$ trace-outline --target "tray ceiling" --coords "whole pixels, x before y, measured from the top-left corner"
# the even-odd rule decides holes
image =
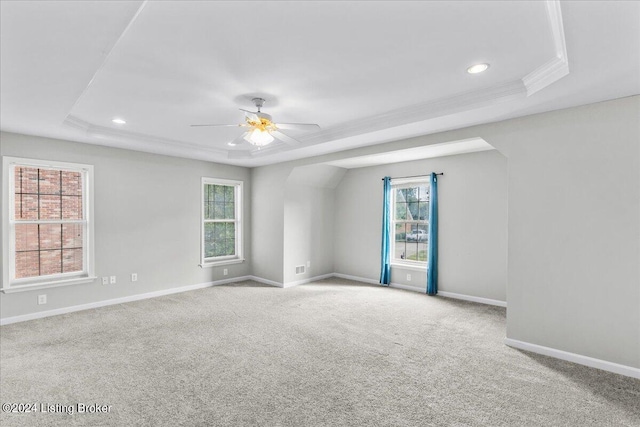
[[[589,81],[588,70],[582,69],[586,54],[581,32],[603,17],[590,14],[607,11],[606,24],[618,26],[608,37],[620,37],[639,29],[637,3],[605,8],[599,3],[580,5],[561,2],[196,2],[55,2],[46,2],[2,2],[1,125],[4,130],[248,166],[254,166],[352,148],[541,111],[637,93],[640,85],[633,77],[633,54],[616,65],[619,78],[608,91],[596,91],[591,99],[578,89]],[[237,108],[252,108],[251,97],[258,95],[268,99],[263,109],[278,122],[318,123],[322,130],[311,133],[291,133],[303,143],[293,148],[276,142],[262,150],[250,152],[226,145],[242,132],[236,128],[190,128],[194,123],[241,123],[244,115]],[[480,74],[467,74],[467,66],[482,62],[490,63],[490,69]],[[632,49],[638,38],[627,46],[613,43],[613,50]],[[607,57],[608,53],[595,45],[596,56]],[[127,120],[123,126],[111,122],[116,116]],[[574,79],[574,45],[579,79]]]

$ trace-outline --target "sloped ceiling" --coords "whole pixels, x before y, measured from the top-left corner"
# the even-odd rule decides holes
[[[640,93],[640,5],[636,2],[397,2],[198,2],[185,1],[107,2],[1,2],[1,130],[247,166],[263,165],[395,140],[464,126]],[[252,108],[251,98],[258,95],[268,100],[263,109],[280,122],[319,123],[319,132],[291,134],[303,143],[294,147],[277,142],[261,150],[247,151],[247,147],[231,148],[227,144],[242,132],[237,128],[191,128],[194,123],[241,123],[244,115],[237,108]],[[483,74],[467,74],[467,66],[482,62],[492,64]],[[127,120],[125,126],[111,123],[116,116]]]

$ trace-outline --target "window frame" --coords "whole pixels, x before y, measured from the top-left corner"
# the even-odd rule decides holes
[[[399,259],[395,258],[396,248],[395,229],[397,223],[415,222],[417,224],[426,224],[428,229],[429,219],[425,220],[412,221],[400,220],[396,220],[396,201],[397,189],[412,187],[418,187],[423,186],[429,189],[430,183],[428,176],[423,178],[413,178],[391,179],[391,202],[390,223],[392,235],[390,249],[391,253],[390,262],[392,266],[394,265],[400,267],[422,271],[427,268],[427,261],[418,261],[403,259]],[[428,257],[428,242],[427,244],[427,259]]]
[[[200,210],[201,214],[200,229],[200,262],[199,266],[203,268],[240,263],[244,262],[243,225],[243,181],[206,177],[202,177],[200,189]],[[213,220],[205,218],[205,199],[204,192],[206,185],[211,185],[232,186],[234,189],[234,204],[235,244],[235,255],[230,255],[205,258],[205,224],[208,222],[231,222],[228,220]]]
[[[3,251],[2,293],[9,293],[94,282],[97,278],[95,274],[94,229],[94,184],[93,165],[36,159],[3,156],[3,182],[2,195],[3,207],[2,211]],[[83,270],[78,272],[63,273],[16,279],[15,274],[16,253],[15,248],[15,230],[18,223],[35,223],[39,224],[54,223],[74,223],[83,225]],[[15,167],[30,167],[42,169],[61,170],[80,172],[82,179],[82,198],[83,220],[43,220],[15,221]]]

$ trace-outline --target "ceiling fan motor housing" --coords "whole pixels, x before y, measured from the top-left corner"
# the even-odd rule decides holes
[[[252,99],[259,113],[265,101],[265,99],[257,97],[255,98]]]

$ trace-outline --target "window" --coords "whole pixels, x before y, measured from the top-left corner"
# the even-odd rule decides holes
[[[93,167],[88,165],[4,157],[3,164],[4,199],[3,204],[3,231],[4,273],[2,290],[6,292],[94,281],[93,260],[93,237],[92,204]]]
[[[242,236],[242,182],[208,178],[202,178],[202,224],[201,267],[236,263],[244,261],[243,257]]]
[[[393,180],[392,185],[392,202],[393,212],[392,225],[394,232],[394,237],[392,241],[392,263],[405,265],[426,266],[428,246],[429,185],[429,181],[421,181]]]

